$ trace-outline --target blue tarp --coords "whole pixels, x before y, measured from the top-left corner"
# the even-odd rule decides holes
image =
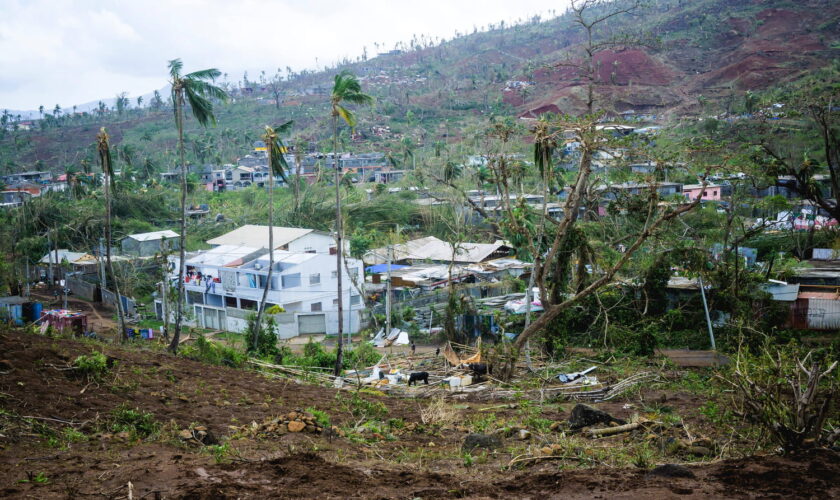
[[[374,274],[386,272],[388,271],[388,264],[378,264],[365,268],[365,272]],[[410,267],[410,266],[403,265],[391,264],[390,269],[392,271]]]

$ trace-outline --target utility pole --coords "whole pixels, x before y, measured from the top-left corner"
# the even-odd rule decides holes
[[[105,269],[104,248],[104,238],[100,237],[99,242],[99,259],[100,267],[100,286],[102,291],[105,291],[107,288],[106,273]]]
[[[30,287],[31,274],[30,276],[29,258],[27,257],[26,257],[26,278],[25,293],[28,298],[31,294]]]
[[[163,329],[163,334],[164,338],[168,338],[168,327],[167,329],[168,321],[167,298],[167,280],[165,277],[161,284],[162,309]]]
[[[698,282],[700,289],[707,324],[710,340],[712,350],[716,350],[716,346],[715,339],[714,335],[707,302],[702,277],[698,275]]]
[[[49,266],[48,269],[48,279],[49,281],[48,286],[52,286],[54,282],[53,256],[52,252],[51,233],[51,229],[48,229],[47,232],[48,254],[47,253]]]
[[[387,269],[385,306],[386,308],[386,327],[385,338],[387,339],[390,334],[391,328],[391,277],[392,255],[393,249],[390,244],[387,251]]]

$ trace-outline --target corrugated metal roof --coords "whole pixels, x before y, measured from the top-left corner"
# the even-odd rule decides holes
[[[82,252],[73,252],[66,249],[60,249],[57,251],[58,259],[56,263],[56,251],[51,252],[43,257],[40,261],[41,263],[48,264],[52,261],[53,264],[57,264],[65,261],[72,264],[78,264],[82,265],[87,264],[95,264],[97,261],[95,256]]]
[[[451,261],[465,263],[474,263],[481,262],[499,250],[507,246],[502,242],[486,243],[463,243],[458,245],[453,257],[453,245],[433,236],[429,236],[393,246],[393,261],[410,260],[421,261],[425,260],[447,262]],[[387,262],[388,248],[384,247],[372,250],[365,255],[365,262],[372,264]]]
[[[241,265],[244,263],[243,259],[258,252],[260,248],[232,245],[222,245],[202,252],[186,260],[186,264],[192,266],[199,266],[203,265],[216,266],[222,266]]]
[[[800,285],[798,284],[789,284],[785,285],[779,284],[766,284],[762,286],[764,290],[772,295],[772,300],[778,301],[793,302],[798,298]]]
[[[208,240],[207,243],[213,245],[229,245],[246,246],[254,248],[268,248],[268,226],[256,225],[245,225],[239,228],[218,237]],[[276,249],[306,235],[315,231],[314,229],[283,227],[274,226],[274,247]]]
[[[134,234],[126,237],[138,241],[148,241],[159,240],[165,238],[175,238],[179,236],[178,234],[171,230],[162,230],[153,232]]]
[[[840,300],[840,294],[833,292],[801,292],[798,294],[798,298],[803,299],[813,299],[836,300]]]
[[[669,278],[666,288],[672,289],[695,290],[699,290],[699,281],[695,278],[690,278],[684,277],[677,276]]]

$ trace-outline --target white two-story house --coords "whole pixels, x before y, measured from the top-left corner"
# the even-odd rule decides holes
[[[187,323],[206,328],[239,332],[246,331],[249,315],[256,312],[268,277],[269,255],[266,249],[239,245],[220,245],[187,257],[185,286],[187,293],[187,307],[190,312]],[[274,315],[280,339],[307,334],[336,334],[338,325],[336,257],[328,252],[274,251],[274,267],[266,304],[266,309],[279,304],[285,312]],[[361,260],[347,259],[347,265],[342,267],[344,307],[344,333],[357,333],[361,326],[361,311],[364,306],[357,284],[363,283],[364,278]],[[177,280],[178,256],[172,258],[175,265],[169,279]]]

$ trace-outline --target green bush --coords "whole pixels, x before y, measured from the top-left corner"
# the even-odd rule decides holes
[[[100,352],[93,351],[90,355],[80,355],[74,360],[73,365],[76,368],[77,372],[91,380],[98,380],[108,372],[108,368],[107,357]]]
[[[330,426],[331,421],[329,416],[326,412],[317,409],[313,407],[308,407],[305,411],[311,414],[315,417],[316,422],[322,427],[326,428]]]
[[[233,347],[226,346],[209,340],[199,335],[195,342],[191,345],[186,345],[182,347],[181,354],[186,357],[195,360],[217,365],[224,365],[234,367],[242,367],[247,360],[247,355],[242,351]]]
[[[154,419],[154,415],[148,412],[144,412],[138,409],[132,409],[125,403],[112,410],[108,425],[108,430],[115,433],[122,432],[128,432],[132,439],[145,439],[157,433],[160,428],[160,424]]]
[[[376,401],[369,401],[363,398],[355,391],[349,400],[345,394],[336,393],[336,399],[345,411],[347,411],[354,418],[362,420],[380,420],[388,414],[388,409],[382,402]]]
[[[379,361],[382,356],[373,345],[367,342],[363,342],[355,346],[350,350],[346,351],[344,355],[343,362],[344,368],[349,369],[354,369],[358,367],[368,367]]]

